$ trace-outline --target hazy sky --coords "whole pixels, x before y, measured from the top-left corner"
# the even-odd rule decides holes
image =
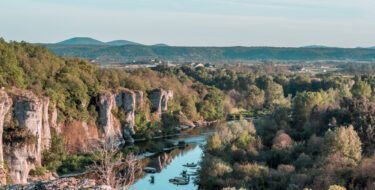
[[[314,44],[345,47],[370,46],[375,46],[375,0],[369,0],[0,0],[0,36],[8,40],[23,40],[31,42],[57,42],[74,36],[88,36],[104,41],[123,39],[147,44],[164,43],[171,45],[202,46],[233,46],[237,45],[250,46],[301,46]]]

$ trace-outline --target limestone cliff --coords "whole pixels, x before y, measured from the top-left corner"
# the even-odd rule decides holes
[[[116,119],[113,115],[112,111],[116,108],[115,98],[113,94],[109,92],[105,92],[107,93],[102,94],[99,96],[98,105],[98,112],[99,110],[98,119],[98,124],[103,135],[102,136],[103,138],[118,141],[116,140],[121,140],[121,133],[118,126],[116,128],[117,124]]]
[[[30,91],[18,90],[12,90],[11,95],[13,103],[11,117],[13,122],[5,125],[10,128],[18,128],[19,130],[26,131],[22,138],[30,140],[11,141],[6,144],[4,148],[4,156],[6,161],[9,166],[9,175],[14,183],[27,183],[28,174],[30,170],[41,164],[41,153],[44,148],[48,148],[50,139],[50,134],[48,120],[48,106],[49,102],[47,98],[40,98]]]
[[[58,112],[56,105],[50,106],[49,98],[36,96],[33,92],[25,90],[13,89],[5,91],[0,89],[0,185],[5,183],[6,176],[2,166],[5,161],[9,167],[8,176],[12,179],[12,183],[21,184],[27,183],[29,172],[41,164],[42,150],[50,148],[51,138],[51,127],[65,137],[68,150],[72,152],[88,150],[91,140],[103,140],[103,138],[110,138],[119,142],[134,143],[133,139],[135,123],[135,110],[143,107],[144,101],[143,92],[130,90],[125,88],[120,88],[115,93],[107,92],[102,94],[97,98],[98,118],[97,123],[93,122],[75,121],[58,123],[57,118]],[[155,89],[149,96],[152,104],[152,109],[159,112],[166,111],[168,106],[168,102],[173,96],[173,92],[160,89]],[[6,140],[2,139],[6,134]],[[17,133],[20,132],[21,136]]]
[[[122,89],[119,89],[117,94],[115,98],[116,102],[116,106],[117,106],[121,114],[125,114],[124,115],[120,117],[126,118],[125,119],[121,121],[121,129],[122,135],[126,143],[130,143],[130,144],[134,143],[134,138],[133,140],[132,135],[134,135],[135,118],[136,100],[136,94],[132,91],[128,89],[124,88],[120,88]]]
[[[126,143],[133,143],[134,141],[131,135],[134,135],[135,119],[135,113],[136,107],[140,107],[143,103],[143,95],[142,91],[134,91],[124,88],[119,88],[115,94],[110,92],[106,92],[100,95],[98,99],[98,109],[99,111],[98,124],[101,129],[104,138],[108,139],[117,139],[121,136]],[[113,114],[113,111],[117,113],[115,117]],[[117,125],[122,125],[118,128]],[[117,115],[120,118],[116,118]]]
[[[139,109],[143,107],[144,100],[143,99],[143,92],[139,90],[135,90],[137,91],[134,91],[136,95],[136,108]]]
[[[6,184],[6,173],[4,167],[3,145],[3,132],[4,118],[10,109],[12,104],[12,99],[2,90],[0,90],[0,186]]]
[[[49,102],[50,102],[48,98],[44,97],[43,99],[42,97],[42,123],[41,140],[41,144],[42,150],[47,149],[50,147],[51,141],[51,136],[49,120]]]
[[[173,97],[173,91],[169,90],[167,91],[159,88],[153,90],[149,93],[149,97],[151,104],[151,111],[155,113],[161,114],[162,111],[167,111],[168,107],[168,103]]]

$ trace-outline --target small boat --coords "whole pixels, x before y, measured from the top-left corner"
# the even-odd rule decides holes
[[[187,163],[182,166],[187,167],[193,168],[197,167],[197,163],[196,165],[193,161],[192,163]]]
[[[190,178],[188,177],[174,177],[176,178],[169,179],[169,182],[174,184],[177,185],[185,185],[189,184]]]
[[[150,180],[149,180],[151,184],[154,184],[155,180],[154,176],[150,176]]]
[[[150,167],[145,167],[143,170],[144,172],[149,173],[156,173],[157,172],[156,168]]]

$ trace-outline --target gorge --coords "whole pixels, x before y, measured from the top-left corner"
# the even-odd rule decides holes
[[[0,143],[0,159],[1,163],[6,162],[9,166],[9,175],[12,183],[21,184],[26,184],[31,170],[41,165],[42,151],[49,148],[51,141],[51,128],[63,134],[71,128],[61,123],[56,123],[56,107],[49,105],[49,99],[46,97],[39,97],[30,91],[12,88],[0,90],[0,135],[3,139]],[[77,127],[81,128],[84,132],[83,136],[78,137],[82,144],[78,144],[81,149],[88,148],[88,145],[95,140],[111,139],[115,142],[124,143],[134,143],[132,136],[135,132],[135,126],[134,115],[138,105],[139,107],[143,101],[143,91],[134,91],[124,88],[116,90],[116,93],[107,92],[98,96],[98,125],[90,126],[86,123],[77,121],[72,123],[78,123]],[[166,104],[172,96],[163,89],[156,89],[149,94],[152,98],[152,104],[158,114],[167,110]],[[113,113],[115,109],[116,111],[124,116],[125,120],[120,122]],[[6,185],[6,175],[2,175],[1,184]],[[0,167],[5,174],[3,163]],[[75,141],[76,139],[72,138],[67,141]],[[16,135],[25,135],[23,137]]]

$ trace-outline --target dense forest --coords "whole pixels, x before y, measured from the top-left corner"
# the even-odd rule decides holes
[[[235,106],[243,108],[241,115],[243,119],[222,124],[219,128],[217,133],[211,137],[207,145],[200,176],[204,176],[199,183],[203,189],[322,189],[374,189],[374,178],[371,171],[374,164],[374,122],[374,76],[344,76],[332,74],[316,76],[300,75],[280,75],[256,76],[246,73],[235,73],[229,70],[223,71],[212,71],[204,69],[195,72],[185,67],[186,73],[205,84],[212,85],[227,92]]]

